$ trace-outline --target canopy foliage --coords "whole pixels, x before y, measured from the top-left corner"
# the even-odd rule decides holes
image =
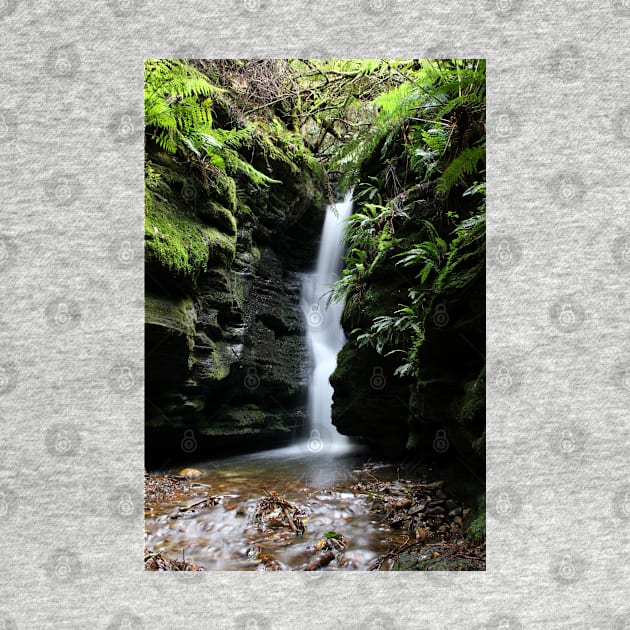
[[[288,169],[324,167],[341,192],[354,187],[355,214],[349,219],[346,232],[347,248],[343,273],[330,297],[346,303],[346,312],[364,307],[374,274],[383,266],[408,279],[407,300],[389,312],[376,315],[370,325],[352,333],[357,344],[370,345],[382,353],[402,353],[399,375],[417,371],[413,350],[421,343],[426,317],[441,273],[447,268],[463,234],[471,232],[481,239],[485,233],[485,60],[353,59],[196,60],[150,59],[145,62],[145,109],[147,141],[193,166],[203,187],[227,190],[235,208],[247,208],[241,193],[247,188],[282,184],[252,164],[252,154],[262,151],[265,158],[285,162]],[[159,195],[161,183],[147,159],[147,190]]]

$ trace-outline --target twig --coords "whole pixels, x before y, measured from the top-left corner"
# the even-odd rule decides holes
[[[335,554],[331,551],[327,551],[321,553],[316,556],[304,566],[301,570],[306,571],[314,571],[329,564],[335,559]]]
[[[293,531],[297,534],[298,532],[293,520],[288,511],[288,509],[284,508],[283,511]]]
[[[220,497],[208,496],[196,502],[186,506],[180,506],[179,511],[183,512],[191,510],[196,507],[205,503],[208,503]]]

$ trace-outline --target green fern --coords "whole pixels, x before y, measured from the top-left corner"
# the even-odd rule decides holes
[[[448,136],[445,129],[441,127],[435,127],[428,130],[421,129],[421,136],[423,141],[432,152],[438,156],[442,155],[446,149],[448,141]]]
[[[476,172],[479,162],[485,158],[486,147],[485,142],[481,145],[465,149],[451,162],[441,175],[436,187],[436,191],[440,194],[447,194],[456,183],[465,175],[471,175]]]
[[[421,285],[424,285],[432,271],[439,273],[448,254],[449,248],[448,244],[444,239],[440,237],[437,231],[431,222],[425,220],[423,223],[429,234],[429,239],[396,256],[399,259],[396,264],[406,267],[423,265],[421,270],[416,277],[420,279]]]
[[[414,75],[412,80],[405,82],[379,95],[364,110],[377,112],[369,127],[347,141],[333,161],[331,169],[341,171],[341,188],[348,188],[358,182],[363,165],[377,156],[384,161],[403,134],[405,139],[410,169],[426,181],[438,168],[438,159],[444,154],[451,139],[452,129],[445,117],[461,108],[480,112],[485,106],[485,63],[482,59],[472,63],[461,60],[453,60],[447,64],[439,63],[426,65],[422,71]]]
[[[206,77],[183,60],[169,59],[147,59],[145,63],[144,76],[144,95],[145,123],[153,138],[163,150],[173,153],[184,144],[192,129],[200,130],[206,127],[211,128],[212,119],[210,95],[221,91],[211,84]]]
[[[333,297],[342,298],[355,309],[372,295],[370,287],[379,269],[381,274],[393,260],[402,276],[408,277],[402,268],[410,268],[411,274],[407,305],[400,304],[395,312],[378,313],[366,329],[354,329],[350,335],[359,346],[369,346],[381,354],[401,356],[403,360],[394,373],[398,376],[419,375],[419,353],[424,337],[424,325],[444,273],[453,258],[453,249],[464,235],[470,240],[482,237],[485,218],[485,140],[484,125],[485,95],[485,62],[481,60],[439,60],[420,64],[424,72],[407,74],[408,82],[382,94],[364,108],[367,121],[340,151],[331,168],[341,171],[341,187],[356,183],[355,199],[357,210],[347,223],[346,240],[348,247],[343,274],[333,293]],[[409,246],[421,224],[426,241]],[[345,309],[346,320],[356,326],[361,322],[361,317],[349,317],[351,310]],[[393,213],[399,206],[402,212],[400,224],[394,221]],[[440,199],[458,185],[457,193]],[[392,235],[395,226],[398,238]]]
[[[421,322],[418,314],[412,306],[406,306],[401,304],[393,316],[385,315],[375,317],[369,330],[356,329],[352,332],[359,347],[372,347],[378,354],[389,356],[400,353],[404,355],[405,351],[396,346],[406,345],[412,336],[421,332]]]
[[[193,150],[197,153],[201,150],[207,155],[213,166],[231,176],[242,175],[256,186],[262,187],[281,182],[266,175],[255,168],[240,155],[237,149],[241,148],[248,140],[251,133],[249,128],[241,130],[210,129],[206,128],[203,132],[193,132],[191,140]]]
[[[413,113],[424,105],[426,98],[425,93],[421,87],[412,83],[404,83],[375,98],[371,107],[379,112],[368,130],[364,131],[353,140],[347,141],[331,166],[332,170],[340,170],[343,174],[340,184],[342,188],[347,188],[354,184],[358,181],[361,166],[371,158],[380,147],[380,157],[383,159],[396,140],[403,125],[407,123]]]
[[[259,188],[279,182],[256,169],[239,154],[238,150],[251,143],[252,136],[256,131],[256,126],[252,124],[244,129],[220,129],[212,127],[211,96],[219,94],[222,90],[212,85],[208,79],[184,60],[166,59],[147,59],[145,63],[145,122],[153,138],[161,148],[171,153],[181,150],[196,157],[196,164],[202,169],[202,180],[207,181],[205,169],[214,169],[231,177],[241,175]]]

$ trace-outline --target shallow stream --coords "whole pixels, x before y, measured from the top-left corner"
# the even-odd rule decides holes
[[[374,560],[405,538],[390,528],[384,518],[371,512],[369,495],[353,493],[352,487],[361,479],[369,479],[376,475],[383,480],[396,480],[398,475],[395,465],[371,465],[367,470],[365,456],[351,454],[321,455],[311,453],[300,446],[291,447],[197,464],[202,476],[185,482],[179,491],[167,500],[153,500],[148,496],[146,503],[145,546],[172,559],[184,559],[208,570],[260,570],[272,567],[281,570],[298,569],[314,557],[316,543],[328,532],[341,533],[348,542],[346,550],[323,570],[366,570]],[[252,520],[256,504],[268,492],[274,492],[307,511],[304,535],[297,535],[287,526],[262,528]],[[179,507],[191,504],[209,494],[222,497],[217,505],[181,512]],[[163,471],[175,475],[179,470]]]

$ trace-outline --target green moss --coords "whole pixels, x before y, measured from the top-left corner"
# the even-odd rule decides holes
[[[173,272],[186,276],[194,276],[207,262],[207,248],[200,233],[196,230],[196,224],[190,217],[182,216],[167,203],[163,202],[147,190],[145,197],[145,244],[146,256],[148,260],[154,259]]]
[[[211,419],[209,423],[200,429],[201,434],[210,436],[239,435],[260,435],[261,431],[269,431],[290,432],[290,428],[282,423],[282,417],[264,410],[252,404],[239,407],[232,407],[217,417]]]
[[[282,138],[278,136],[284,132],[282,126],[278,121],[274,121],[273,130],[268,128],[261,122],[257,123],[256,128],[253,128],[250,137],[250,145],[248,148],[263,154],[267,162],[271,161],[285,165],[294,174],[299,174],[299,169],[295,162],[283,149],[278,146],[283,144]],[[273,138],[268,134],[275,133]]]
[[[336,383],[348,383],[352,377],[353,373],[357,366],[357,355],[360,351],[355,348],[353,342],[347,342],[340,351],[337,356],[337,361],[335,369],[330,377],[330,382],[334,385]]]
[[[472,542],[482,542],[486,536],[486,509],[485,494],[479,500],[477,508],[473,514],[472,520],[469,523],[466,528],[466,538]]]
[[[189,350],[192,350],[194,344],[196,317],[196,313],[192,299],[187,298],[178,301],[162,296],[157,297],[148,292],[145,296],[145,320],[146,324],[160,327],[185,336]]]
[[[145,196],[145,251],[147,260],[155,260],[173,273],[194,279],[206,268],[209,262],[230,265],[235,256],[236,236],[230,236],[213,227],[203,224],[193,215],[180,208],[172,202],[147,190]]]
[[[243,311],[245,304],[245,286],[243,276],[237,273],[231,274],[231,292],[232,298],[236,303],[237,306],[240,311]]]
[[[264,426],[266,419],[269,415],[269,413],[254,405],[249,405],[242,407],[234,408],[229,411],[226,416],[226,419],[236,426],[242,428],[256,426]]]
[[[236,213],[238,203],[236,183],[233,178],[215,168],[212,176],[209,180],[208,185],[211,193],[214,198],[228,209],[232,214]]]
[[[392,276],[393,274],[388,277],[388,282],[373,282],[365,295],[364,308],[365,313],[371,320],[375,317],[382,315],[391,315],[399,308],[401,304],[407,302],[407,288],[404,284],[403,280]]]
[[[195,336],[195,347],[200,350],[207,351],[213,351],[215,347],[214,343],[208,336],[205,332],[197,332]],[[204,321],[204,326],[205,330],[208,330],[208,325]]]
[[[224,342],[219,342],[214,345],[214,350],[208,356],[198,357],[196,362],[195,371],[199,378],[203,380],[216,381],[221,381],[225,379],[229,376],[231,367],[234,357],[230,350],[232,346]]]
[[[323,208],[328,204],[328,200],[320,189],[315,189],[313,196],[313,208]]]
[[[237,232],[237,223],[235,217],[227,208],[216,202],[212,201],[208,201],[206,205],[204,205],[200,211],[200,213],[218,228],[224,232],[229,236],[235,236]]]
[[[259,121],[251,125],[251,131],[248,144],[245,148],[247,154],[259,156],[259,161],[263,162],[265,166],[262,170],[266,170],[272,177],[277,178],[285,182],[296,176],[302,180],[311,182],[316,180],[320,185],[327,181],[327,175],[325,169],[306,146],[301,135],[288,130],[284,124],[276,117],[267,122]],[[292,181],[293,186],[298,182]],[[311,196],[315,196],[314,189]]]
[[[228,235],[214,227],[203,227],[202,231],[209,244],[209,252],[208,259],[209,263],[214,263],[228,267],[230,266],[234,259],[236,251],[236,237]]]

